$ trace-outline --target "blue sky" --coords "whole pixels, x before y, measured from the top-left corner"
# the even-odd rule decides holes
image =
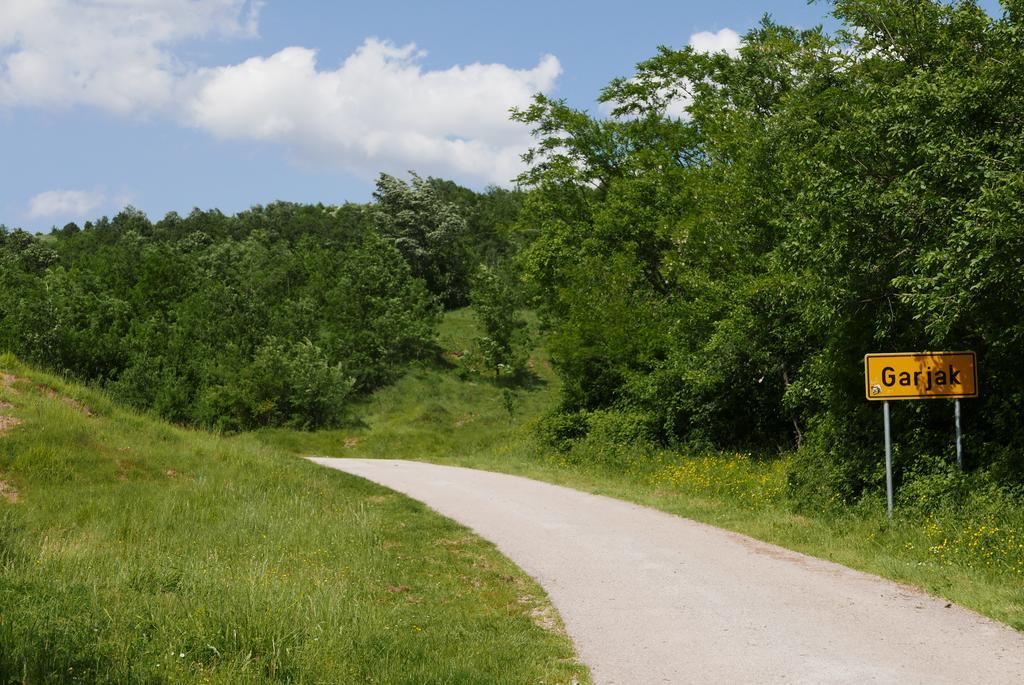
[[[829,24],[827,4],[776,0],[719,0],[715,2],[517,2],[461,1],[357,3],[295,0],[0,0],[0,224],[38,231],[107,214],[131,203],[156,219],[171,210],[186,213],[195,206],[232,212],[277,200],[333,203],[368,200],[379,171],[444,176],[476,188],[507,182],[518,168],[518,155],[529,142],[525,130],[507,120],[507,110],[539,90],[593,111],[598,90],[614,77],[630,74],[634,64],[652,55],[658,45],[727,49],[766,12],[778,21],[802,27]],[[995,1],[982,3],[995,13]]]

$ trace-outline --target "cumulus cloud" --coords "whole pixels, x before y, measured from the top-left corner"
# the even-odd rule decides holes
[[[189,122],[221,138],[272,141],[286,144],[304,162],[325,166],[341,166],[358,173],[373,174],[381,168],[400,171],[411,168],[473,177],[497,183],[507,183],[520,169],[520,155],[530,141],[525,128],[509,120],[509,108],[526,105],[534,93],[551,89],[562,70],[556,57],[546,55],[532,69],[514,69],[501,64],[474,64],[433,71],[424,70],[421,63],[424,54],[413,45],[398,46],[371,38],[335,69],[319,69],[315,51],[292,46],[266,58],[254,58],[238,65],[204,70],[196,75],[197,88],[187,112]]]
[[[315,50],[296,46],[231,65],[201,68],[182,63],[173,50],[185,40],[257,35],[261,0],[0,0],[0,106],[35,107],[94,106],[123,116],[155,115],[208,132],[219,139],[281,143],[295,161],[311,167],[343,169],[370,176],[381,170],[411,170],[505,184],[521,170],[520,155],[530,143],[524,127],[509,121],[509,108],[526,105],[534,93],[552,89],[562,69],[554,56],[543,56],[535,66],[519,69],[500,64],[468,64],[437,70],[424,69],[421,50],[370,38],[340,65],[319,66]]]
[[[105,203],[106,199],[104,193],[97,191],[69,190],[51,190],[34,195],[29,202],[28,216],[33,219],[71,216],[85,216]]]
[[[0,3],[0,105],[29,106],[58,106],[89,105],[123,114],[160,110],[172,103],[176,82],[187,69],[169,49],[183,40],[220,36],[254,35],[261,2],[234,0],[5,0]]]
[[[699,32],[690,36],[689,45],[697,52],[710,54],[724,52],[735,58],[739,55],[739,49],[742,44],[742,39],[738,33],[728,28],[724,28],[716,32]]]

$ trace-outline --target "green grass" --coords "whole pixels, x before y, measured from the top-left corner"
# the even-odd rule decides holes
[[[475,330],[471,312],[465,309],[447,314],[440,335],[440,344],[445,351],[444,360],[414,368],[395,383],[379,391],[356,405],[351,428],[306,432],[283,429],[267,429],[250,434],[256,439],[279,448],[305,454],[432,460],[477,467],[503,465],[507,470],[519,467],[532,471],[538,465],[522,458],[524,447],[531,444],[531,422],[549,409],[557,394],[558,381],[543,350],[537,350],[530,359],[532,380],[520,385],[497,385],[491,377],[462,373],[457,359],[469,349]],[[508,412],[505,399],[507,391],[514,395],[513,413]]]
[[[314,433],[274,430],[254,434],[258,440],[299,454],[414,459],[513,473],[636,502],[708,523],[925,589],[1024,630],[1024,506],[984,491],[968,495],[961,504],[926,516],[914,513],[915,495],[905,490],[894,522],[886,520],[881,492],[852,508],[839,505],[813,513],[797,513],[786,495],[787,456],[763,460],[740,454],[679,454],[666,451],[635,454],[620,446],[587,442],[567,455],[540,447],[533,436],[532,425],[558,401],[558,381],[542,348],[531,359],[536,379],[530,387],[516,389],[515,413],[510,416],[503,401],[506,390],[485,378],[465,374],[456,361],[475,333],[471,312],[464,310],[447,314],[440,340],[450,362],[415,369],[393,386],[380,391],[357,407],[352,428]]]
[[[541,589],[490,545],[419,504],[362,480],[312,464],[244,435],[228,439],[175,427],[117,407],[104,396],[27,369],[9,356],[0,356],[0,369],[20,379],[0,386],[0,413],[22,420],[0,437],[0,683],[90,682],[331,683],[553,683],[590,682],[565,635],[539,626],[533,618],[550,607]]]

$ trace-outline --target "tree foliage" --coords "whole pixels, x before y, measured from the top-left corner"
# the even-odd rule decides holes
[[[430,350],[439,313],[432,297],[391,242],[375,232],[371,208],[352,205],[329,207],[277,203],[228,217],[217,211],[195,211],[185,218],[172,213],[155,224],[131,207],[112,218],[89,223],[81,230],[61,229],[45,241],[24,233],[0,231],[0,346],[26,359],[106,386],[116,397],[135,406],[153,409],[173,420],[230,429],[277,425],[311,428],[338,424],[352,392],[365,392],[393,380],[408,362]]]
[[[1015,482],[1024,477],[1024,368],[1017,357],[1024,346],[1024,170],[1024,24],[1019,2],[1006,2],[1002,18],[992,18],[971,1],[950,5],[932,0],[835,0],[832,11],[844,28],[834,34],[783,27],[767,19],[746,35],[738,56],[662,48],[630,77],[613,81],[601,95],[616,116],[599,120],[542,95],[515,117],[532,126],[537,140],[521,182],[532,189],[519,222],[539,234],[520,259],[555,330],[554,351],[566,384],[562,413],[585,417],[610,410],[642,417],[659,440],[709,442],[723,447],[802,446],[793,491],[838,493],[850,498],[877,481],[878,408],[863,401],[861,357],[870,351],[975,349],[983,371],[982,399],[966,408],[969,462]],[[951,409],[945,402],[901,403],[894,411],[904,437],[897,464],[903,469],[950,450]]]
[[[379,233],[392,242],[408,263],[414,276],[423,280],[430,291],[448,308],[463,305],[466,301],[470,265],[466,245],[467,226],[465,218],[454,204],[444,201],[434,185],[413,173],[409,183],[385,174],[380,174],[374,196],[377,201],[375,217]]]
[[[510,376],[522,371],[529,352],[529,338],[526,322],[518,315],[521,299],[514,280],[509,273],[481,265],[473,277],[470,298],[474,313],[479,322],[482,334],[475,340],[476,350],[484,367],[493,372],[495,380],[499,380],[503,371]]]

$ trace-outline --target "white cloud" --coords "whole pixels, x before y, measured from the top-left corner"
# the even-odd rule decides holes
[[[169,47],[184,40],[216,36],[254,35],[261,2],[241,0],[1,0],[0,5],[0,105],[37,106],[58,106],[89,105],[123,114],[160,110],[172,102],[176,80],[188,68],[178,62]]]
[[[710,54],[720,52],[725,52],[734,58],[739,55],[739,49],[742,44],[742,39],[738,33],[728,28],[724,28],[716,32],[699,32],[690,36],[689,45],[697,52]]]
[[[36,194],[29,202],[28,216],[33,219],[69,216],[85,216],[102,205],[105,201],[105,195],[98,191],[68,190],[52,190]]]
[[[336,70],[318,70],[315,51],[297,47],[287,48],[267,58],[254,58],[238,65],[205,70],[196,75],[197,91],[187,110],[189,122],[224,139],[267,140],[286,144],[302,161],[319,166],[341,166],[356,173],[373,174],[382,169],[400,171],[412,168],[472,177],[505,184],[521,169],[520,154],[530,142],[526,128],[509,120],[509,108],[526,105],[534,93],[551,89],[562,69],[556,57],[544,56],[533,69],[514,69],[501,64],[475,64],[434,71],[423,70],[422,55],[413,44],[400,47],[370,38]]]
[[[0,107],[49,107],[94,106],[123,116],[157,115],[207,132],[220,139],[279,143],[293,160],[311,167],[344,169],[369,177],[382,170],[397,172],[411,170],[505,184],[521,170],[520,155],[531,142],[526,128],[509,120],[509,108],[528,104],[533,93],[552,89],[562,69],[554,56],[543,56],[533,68],[516,69],[502,64],[469,64],[437,70],[424,69],[423,54],[413,45],[400,46],[369,38],[336,69],[317,65],[316,50],[291,46],[269,56],[254,57],[239,64],[202,68],[182,63],[173,50],[185,40],[256,35],[260,0],[0,0]]]

